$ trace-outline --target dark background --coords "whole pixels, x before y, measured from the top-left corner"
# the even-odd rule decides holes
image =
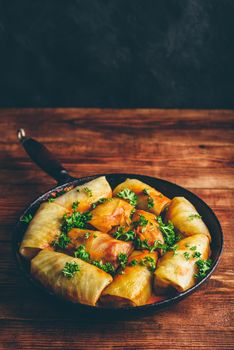
[[[234,108],[234,0],[228,0],[75,0],[4,0],[0,0],[0,107],[46,106],[111,107],[214,108]]]

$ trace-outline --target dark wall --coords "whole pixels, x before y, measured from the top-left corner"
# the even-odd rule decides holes
[[[4,0],[0,0],[0,106],[60,106],[141,107],[234,108],[234,0],[92,0]]]

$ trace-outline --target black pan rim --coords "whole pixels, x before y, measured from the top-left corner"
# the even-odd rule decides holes
[[[36,287],[41,289],[46,294],[56,298],[64,303],[72,305],[74,307],[78,307],[84,311],[97,313],[98,312],[110,314],[114,312],[123,313],[131,313],[152,310],[158,310],[178,302],[191,294],[201,287],[210,277],[218,266],[223,251],[224,237],[220,223],[216,215],[212,209],[200,198],[197,195],[185,188],[172,182],[159,178],[141,174],[133,173],[102,173],[100,174],[91,175],[78,178],[70,178],[68,182],[56,185],[32,201],[22,212],[14,227],[12,237],[12,251],[17,264],[18,269],[22,272],[25,278]],[[31,211],[32,208],[38,204],[38,206],[49,197],[52,192],[63,189],[65,187],[73,185],[77,182],[82,182],[84,183],[105,175],[107,177],[115,176],[128,178],[141,177],[150,181],[158,181],[162,182],[166,185],[172,186],[180,190],[185,191],[192,197],[199,201],[209,212],[215,221],[219,231],[220,237],[220,246],[218,251],[216,260],[214,261],[211,269],[204,279],[203,279],[186,291],[175,295],[167,299],[150,304],[146,304],[141,306],[131,306],[118,308],[93,306],[76,303],[67,300],[61,297],[44,287],[26,271],[22,264],[22,258],[19,253],[19,240],[17,236],[18,228],[20,224],[20,218],[24,215]]]

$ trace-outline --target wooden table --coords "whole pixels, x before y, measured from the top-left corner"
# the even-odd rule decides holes
[[[234,120],[234,111],[224,110],[195,111],[191,110],[112,110],[90,109],[1,109],[0,114],[1,146],[0,201],[0,237],[1,243],[0,266],[0,349],[136,349],[234,349],[233,328],[233,257],[234,243],[233,200],[233,174],[232,170],[234,130],[232,129]],[[11,246],[11,234],[13,225],[23,208],[35,198],[56,183],[33,164],[17,141],[16,130],[23,126],[28,134],[44,143],[57,155],[68,170],[77,177],[92,174],[110,172],[126,172],[139,173],[164,178],[189,189],[206,201],[214,210],[221,222],[225,237],[225,248],[220,264],[211,279],[197,292],[178,304],[151,316],[129,320],[115,321],[103,320],[88,320],[61,307],[32,286],[28,285],[20,274],[12,257]]]

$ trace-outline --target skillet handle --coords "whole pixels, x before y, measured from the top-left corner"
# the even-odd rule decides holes
[[[62,184],[71,181],[73,178],[69,175],[67,170],[63,167],[55,156],[41,143],[31,138],[27,138],[24,129],[20,128],[17,133],[18,138],[24,148],[26,152],[32,160],[34,162],[44,171],[56,180],[60,184]]]

